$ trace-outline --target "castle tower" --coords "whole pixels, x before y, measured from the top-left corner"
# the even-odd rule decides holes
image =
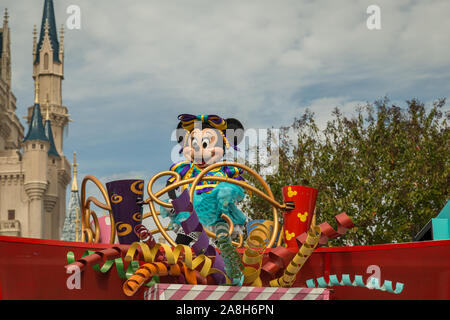
[[[25,223],[21,226],[22,217],[28,214],[27,210],[28,206],[27,196],[24,190],[24,175],[21,169],[22,165],[22,155],[20,152],[24,135],[24,128],[16,114],[16,99],[11,90],[11,48],[10,23],[7,9],[5,9],[2,25],[0,23],[0,235],[8,235],[19,236],[27,232]]]
[[[44,237],[50,239],[56,239],[59,235],[57,231],[59,224],[60,215],[53,211],[58,200],[58,166],[60,158],[55,146],[51,123],[49,117],[49,106],[47,100],[46,109],[46,118],[44,128],[45,135],[49,141],[48,162],[48,176],[49,185],[44,198],[44,208],[45,212],[44,227]]]
[[[29,237],[38,238],[43,238],[45,233],[46,219],[44,212],[44,195],[48,187],[48,177],[47,173],[48,163],[48,154],[50,146],[50,142],[45,133],[43,124],[38,95],[39,91],[39,82],[35,83],[35,102],[28,132],[23,141],[23,149],[24,153],[23,160],[23,165],[25,173],[24,188],[29,200],[28,207],[28,231]]]
[[[78,191],[77,174],[77,168],[78,164],[76,162],[76,153],[74,153],[73,168],[73,176],[71,194],[69,204],[68,212],[65,219],[64,224],[63,231],[61,236],[61,240],[70,241],[79,241],[80,221],[79,214],[80,216],[80,199]]]
[[[23,139],[24,129],[15,113],[16,107],[16,99],[11,90],[11,60],[10,41],[11,43],[8,11],[5,9],[2,26],[0,24],[0,112],[3,116],[0,120],[0,151],[20,148],[20,145]]]
[[[33,34],[33,80],[39,83],[38,104],[46,108],[46,122],[44,130],[49,138],[48,163],[49,186],[44,196],[44,208],[45,212],[44,221],[45,229],[44,238],[60,239],[66,211],[66,188],[70,181],[71,175],[70,163],[63,154],[63,140],[64,130],[69,121],[68,109],[62,103],[62,81],[64,77],[64,31],[61,27],[59,42],[54,11],[53,0],[45,0],[40,28],[39,39],[35,26]],[[28,110],[28,118],[31,122],[32,106]]]
[[[6,9],[3,22],[0,26],[0,235],[10,235],[39,238],[60,239],[66,210],[66,190],[71,178],[71,165],[63,153],[63,132],[69,120],[67,109],[62,103],[61,84],[63,77],[64,51],[63,46],[63,30],[60,35],[61,42],[58,41],[52,0],[45,0],[39,39],[35,26],[33,41],[33,77],[35,81],[35,102],[28,110],[28,128],[26,133],[16,114],[16,99],[11,90],[10,20]],[[41,116],[45,111],[45,124]]]
[[[49,111],[50,119],[53,130],[56,150],[61,155],[63,155],[63,137],[64,129],[69,121],[68,108],[62,105],[62,81],[64,78],[64,30],[61,26],[60,35],[61,42],[59,42],[54,11],[53,0],[45,0],[39,37],[38,41],[36,29],[34,29],[33,50],[33,77],[34,81],[39,81],[40,92],[39,94],[40,100],[39,102],[42,106],[48,99],[49,105]],[[28,122],[31,118],[32,107],[30,107],[28,113]]]

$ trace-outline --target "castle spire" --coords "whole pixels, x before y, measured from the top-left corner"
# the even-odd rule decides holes
[[[33,54],[34,58],[36,56],[37,40],[37,29],[36,25],[34,25],[33,30]]]
[[[37,78],[35,82],[35,86],[34,105],[39,104],[39,82]]]
[[[65,218],[61,239],[67,241],[79,241],[79,226],[80,218],[79,220],[80,208],[80,199],[78,191],[77,180],[77,169],[78,165],[76,162],[76,152],[74,152],[73,169],[73,178],[72,187],[67,214]]]
[[[28,132],[26,136],[23,141],[32,140],[36,140],[49,141],[45,133],[39,102],[39,84],[37,79],[35,85],[35,102],[31,119]]]
[[[10,30],[8,25],[9,21],[9,15],[6,7],[3,18],[3,28],[0,27],[0,78],[4,81],[10,86],[11,82],[11,64],[10,41]]]
[[[40,59],[39,51],[41,48],[46,34],[48,31],[48,35],[53,52],[53,61],[60,62],[59,57],[59,44],[57,34],[56,21],[55,17],[54,10],[53,0],[45,0],[42,19],[41,26],[39,41],[36,50],[36,54],[34,63],[38,63]]]
[[[64,24],[62,24],[60,30],[60,52],[63,52],[64,44]]]
[[[74,152],[73,167],[73,174],[72,191],[78,191],[77,178],[77,170],[78,164],[76,162],[76,152]]]
[[[60,157],[55,146],[53,134],[49,115],[49,105],[48,100],[47,98],[46,107],[46,119],[44,127],[45,134],[48,139],[50,143],[50,147],[48,153],[50,155],[54,156],[58,158]]]
[[[4,22],[3,20],[4,25],[7,25],[8,23],[9,13],[8,15],[8,10],[9,9],[5,8],[4,17]]]
[[[47,97],[46,104],[46,116],[45,121],[49,121],[50,117],[49,116],[49,102]]]

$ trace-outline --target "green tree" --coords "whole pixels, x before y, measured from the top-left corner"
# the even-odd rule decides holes
[[[430,109],[425,108],[424,104],[415,99],[406,102],[407,106],[403,109],[391,103],[387,98],[357,108],[351,117],[346,116],[336,107],[332,114],[332,119],[323,130],[318,129],[313,113],[308,110],[289,127],[281,128],[279,168],[276,174],[265,177],[278,201],[282,199],[281,187],[287,185],[301,185],[313,187],[319,190],[316,209],[318,223],[326,221],[336,228],[334,216],[341,212],[346,212],[354,221],[356,228],[352,229],[343,238],[332,241],[333,245],[351,244],[360,245],[411,241],[424,225],[440,211],[449,199],[450,173],[450,132],[448,124],[450,112],[441,112],[446,103],[444,99],[437,100]],[[272,218],[271,209],[260,197],[252,196],[247,198],[244,207],[252,219]],[[260,164],[252,167],[257,171],[261,169]],[[246,177],[250,182],[257,185],[253,178]],[[290,132],[295,132],[294,139],[290,138]]]

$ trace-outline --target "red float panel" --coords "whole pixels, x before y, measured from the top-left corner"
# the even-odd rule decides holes
[[[342,274],[349,274],[352,281],[355,275],[362,275],[364,283],[375,269],[379,268],[381,284],[386,280],[392,281],[394,290],[397,282],[404,283],[403,291],[398,294],[360,287],[342,286],[332,287],[332,299],[450,299],[450,240],[365,246],[320,248],[315,251],[300,272],[294,287],[305,287],[308,279],[323,277],[328,281],[328,275],[336,274],[340,281]],[[73,251],[77,260],[87,250],[97,251],[113,246],[106,244],[93,244],[14,237],[0,236],[0,299],[144,299],[145,288],[141,288],[135,296],[129,297],[122,292],[123,280],[119,278],[114,266],[107,274],[96,273],[90,266],[82,272],[80,289],[68,289],[67,280],[70,275],[66,273],[67,251]]]

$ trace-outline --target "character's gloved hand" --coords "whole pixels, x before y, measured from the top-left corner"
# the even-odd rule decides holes
[[[169,191],[168,190],[168,195],[171,200],[173,200],[177,198],[177,196],[175,190],[178,190],[178,188],[174,189],[173,189]],[[167,181],[166,186],[170,185],[169,181],[168,183]]]
[[[285,206],[285,210],[289,211],[294,209],[295,208],[295,204],[294,201],[286,201],[283,205]]]
[[[145,203],[145,202],[141,196],[138,196],[137,199],[136,204],[142,207]]]

